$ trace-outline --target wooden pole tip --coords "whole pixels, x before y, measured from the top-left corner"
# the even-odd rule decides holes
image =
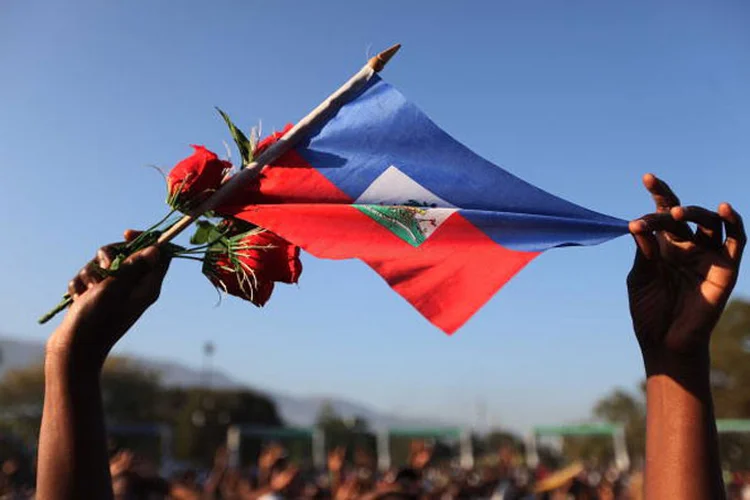
[[[391,47],[385,50],[373,57],[368,61],[368,65],[376,72],[380,72],[394,55],[396,54],[401,47],[401,44],[396,44]]]

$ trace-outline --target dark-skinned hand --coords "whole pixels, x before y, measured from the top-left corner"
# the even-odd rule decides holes
[[[169,267],[170,257],[153,246],[135,253],[123,261],[115,276],[108,276],[96,268],[108,269],[117,253],[116,249],[121,243],[100,248],[95,258],[74,277],[69,284],[68,290],[74,301],[60,326],[51,336],[47,344],[48,354],[65,356],[74,358],[78,368],[99,370],[112,347],[158,298],[163,280]],[[139,232],[128,230],[124,235],[126,241],[131,241],[138,236]]]
[[[629,228],[637,243],[635,262],[627,280],[631,313],[635,330],[648,370],[650,360],[661,360],[665,358],[690,360],[708,355],[710,336],[736,283],[743,251],[746,243],[746,236],[741,217],[728,203],[722,203],[715,212],[696,206],[683,206],[667,184],[648,173],[642,181],[656,204],[656,211],[630,223]],[[694,223],[698,226],[694,232],[687,223]]]

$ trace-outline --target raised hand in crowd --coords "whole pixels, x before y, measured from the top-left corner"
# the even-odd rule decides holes
[[[342,477],[343,469],[346,453],[346,447],[336,447],[328,453],[327,462],[329,477],[331,494],[334,496],[342,484]]]
[[[132,255],[122,263],[116,276],[107,276],[96,269],[108,269],[116,254],[114,245],[99,250],[93,262],[80,271],[70,283],[69,291],[74,301],[62,322],[48,340],[45,364],[45,395],[38,456],[37,497],[47,500],[95,498],[100,499],[112,498],[113,493],[109,467],[100,385],[100,375],[105,358],[114,345],[157,298],[169,265],[169,259],[153,246]],[[126,241],[135,238],[138,233],[129,230],[125,235]]]
[[[409,463],[411,467],[417,470],[422,470],[431,462],[434,451],[434,448],[423,441],[419,440],[420,441],[413,441],[410,446],[410,452]]]
[[[272,443],[262,449],[258,461],[258,486],[262,488],[269,486],[273,469],[285,457],[286,453],[285,449],[278,443]]]
[[[724,491],[719,460],[716,428],[709,379],[709,342],[714,328],[736,283],[746,239],[742,218],[728,203],[722,203],[716,212],[698,206],[683,206],[666,183],[650,174],[644,177],[644,184],[655,202],[656,211],[630,223],[630,229],[637,243],[635,262],[627,280],[634,330],[642,351],[647,378],[647,436],[645,493],[647,498],[667,498],[694,499],[723,498]],[[692,230],[688,223],[696,223],[696,231]]]
[[[215,495],[219,490],[222,483],[225,479],[228,468],[228,452],[225,446],[221,446],[214,452],[214,458],[212,467],[208,477],[205,482],[203,488],[204,494],[210,496]]]

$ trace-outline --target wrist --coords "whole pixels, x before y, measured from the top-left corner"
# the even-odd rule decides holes
[[[691,392],[701,392],[710,391],[710,356],[707,348],[689,352],[678,352],[656,349],[649,350],[643,352],[644,365],[648,382],[657,378],[665,377],[670,378]]]
[[[77,345],[71,340],[74,336],[74,332],[62,325],[50,336],[45,346],[45,369],[49,370],[53,370],[60,374],[60,370],[67,372],[74,372],[81,375],[89,375],[98,377],[102,370],[104,358],[107,357],[94,352],[85,345]]]

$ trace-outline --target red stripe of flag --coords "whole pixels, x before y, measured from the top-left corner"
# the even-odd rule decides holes
[[[352,200],[317,170],[309,167],[295,151],[285,157],[284,167],[275,166],[264,170],[259,193],[252,197],[255,205],[240,204],[223,209],[222,213],[246,220],[276,233],[317,257],[333,259],[360,258],[386,280],[390,286],[422,313],[427,319],[447,333],[454,333],[507,282],[540,252],[513,251],[500,246],[458,213],[452,215],[421,245],[414,247],[350,204]]]

